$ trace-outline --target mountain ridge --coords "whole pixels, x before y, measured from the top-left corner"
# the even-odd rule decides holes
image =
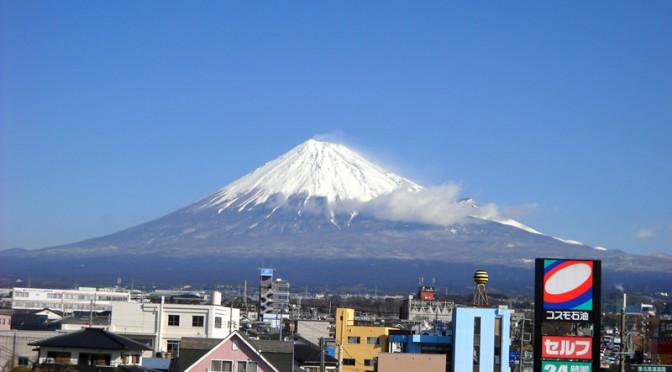
[[[360,267],[366,263],[384,262],[394,268],[389,274],[416,271],[423,277],[423,267],[451,266],[508,267],[513,270],[501,270],[515,283],[525,279],[514,277],[529,274],[536,257],[599,259],[608,273],[626,273],[626,280],[660,275],[667,276],[654,285],[672,282],[672,257],[630,255],[620,251],[605,251],[547,236],[514,220],[501,218],[493,205],[481,205],[471,198],[458,198],[459,189],[452,186],[427,188],[379,167],[343,146],[321,141],[309,140],[252,172],[198,201],[159,218],[108,235],[69,244],[29,251],[0,251],[1,261],[5,262],[0,279],[10,280],[29,270],[41,270],[46,273],[55,265],[69,266],[73,276],[83,267],[98,266],[98,275],[140,275],[156,262],[182,261],[186,267],[194,266],[193,279],[203,274],[196,265],[208,267],[213,264],[203,259],[208,258],[230,269],[256,260],[255,270],[260,262],[272,259],[284,262],[310,277],[328,276],[347,283],[351,274],[347,269],[330,268],[329,261],[350,262],[349,266]],[[312,272],[311,262],[319,262],[322,272]],[[297,267],[291,262],[300,262],[309,266]],[[113,262],[126,262],[125,267]],[[107,267],[100,262],[111,262]],[[223,274],[213,267],[218,276]]]

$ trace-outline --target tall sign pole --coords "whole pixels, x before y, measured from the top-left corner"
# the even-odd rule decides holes
[[[601,303],[601,261],[574,259],[558,259],[540,258],[535,260],[535,312],[534,335],[534,372],[566,372],[578,370],[588,372],[598,372],[600,367]],[[573,333],[579,326],[592,329],[592,337]],[[554,324],[560,327],[549,327]]]

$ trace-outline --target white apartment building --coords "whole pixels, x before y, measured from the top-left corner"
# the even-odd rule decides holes
[[[234,330],[239,329],[240,321],[240,309],[225,307],[217,304],[221,302],[221,294],[215,292],[211,304],[203,305],[163,303],[127,303],[117,302],[113,304],[111,323],[108,330],[143,343],[152,349],[154,354],[159,353],[168,353],[175,358],[179,353],[179,346],[181,337],[224,338]]]
[[[112,303],[123,302],[131,302],[131,292],[123,291],[117,291],[113,289],[100,289],[89,287],[80,287],[77,289],[53,289],[31,288],[13,288],[12,297],[12,309],[20,309],[39,310],[47,308],[53,310],[61,311],[64,315],[76,311],[91,311],[98,312],[112,310]]]

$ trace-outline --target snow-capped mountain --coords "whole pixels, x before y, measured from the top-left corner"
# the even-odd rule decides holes
[[[365,202],[398,189],[419,190],[420,186],[404,178],[386,170],[368,161],[344,145],[311,139],[222,189],[198,205],[199,208],[217,208],[221,211],[234,205],[241,210],[271,201],[275,205],[281,205],[292,196],[301,196],[306,201],[312,198],[325,198],[328,204],[345,201]]]
[[[141,277],[161,263],[157,269],[178,272],[190,282],[208,272],[218,277],[231,275],[244,269],[253,274],[263,261],[297,272],[296,280],[370,281],[371,264],[381,270],[377,275],[391,275],[412,284],[418,276],[432,275],[432,270],[443,276],[459,275],[470,283],[472,273],[463,273],[460,267],[469,266],[499,270],[520,286],[521,276],[532,286],[531,268],[535,257],[602,259],[607,270],[628,271],[628,279],[672,272],[672,258],[636,256],[617,251],[596,250],[574,241],[564,241],[547,236],[517,221],[500,216],[493,205],[481,205],[472,199],[459,197],[459,190],[452,186],[424,188],[414,182],[384,169],[342,145],[323,141],[310,140],[195,203],[152,221],[106,236],[66,245],[31,251],[20,250],[0,251],[0,281],[30,272],[34,280],[64,265],[70,269],[57,275],[77,275],[91,268],[93,276],[108,275]],[[672,282],[658,277],[657,282]]]

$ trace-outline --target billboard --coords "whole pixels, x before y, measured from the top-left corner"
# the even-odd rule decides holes
[[[592,359],[592,337],[557,336],[542,336],[542,357],[552,359]]]
[[[594,286],[594,270],[593,261],[544,259],[543,264],[543,309],[544,319],[550,321],[554,320],[584,322],[592,322]]]
[[[560,361],[562,362],[554,361],[542,361],[542,371],[547,372],[593,372],[591,363],[579,362],[568,362]]]
[[[572,259],[538,258],[535,262],[535,279],[534,372],[572,372],[576,371],[587,372],[598,371],[600,366],[599,350],[601,327],[601,306],[600,302],[601,288],[601,261],[594,260]],[[592,335],[575,334],[578,324],[583,328],[592,328]],[[547,333],[542,332],[545,328]]]

